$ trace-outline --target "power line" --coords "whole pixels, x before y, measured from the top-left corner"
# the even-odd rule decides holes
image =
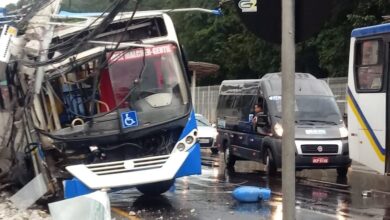
[[[85,46],[86,42],[93,38],[94,37],[98,34],[102,33],[108,26],[119,12],[129,1],[130,0],[119,0],[115,2],[114,1],[114,6],[110,13],[105,17],[99,25],[99,26],[92,30],[87,36],[82,39],[70,50],[66,53],[54,58],[47,61],[39,62],[33,62],[25,60],[21,61],[25,66],[34,68],[35,67],[39,67],[47,65],[51,63],[53,63],[61,61],[74,54],[78,51]]]

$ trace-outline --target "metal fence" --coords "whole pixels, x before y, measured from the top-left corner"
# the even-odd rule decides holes
[[[217,106],[219,89],[219,85],[215,85],[213,86],[208,86],[196,87],[195,94],[195,99],[194,104],[196,113],[201,114],[208,118],[211,123],[216,123],[216,110]],[[335,97],[337,103],[343,116],[346,111],[346,95],[347,81],[347,77],[339,77],[337,78],[327,78],[321,79],[327,82],[331,89]]]

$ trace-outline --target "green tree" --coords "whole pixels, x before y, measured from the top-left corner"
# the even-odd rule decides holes
[[[223,11],[224,15],[219,17],[208,14],[196,12],[171,13],[181,42],[185,47],[189,60],[209,62],[217,64],[221,66],[219,73],[215,76],[203,79],[201,84],[215,84],[224,79],[257,78],[265,73],[280,70],[280,46],[268,43],[256,37],[245,28],[237,14],[233,2],[223,4]],[[319,77],[347,76],[350,36],[352,29],[369,25],[378,24],[383,22],[382,16],[390,14],[390,5],[387,0],[365,0],[359,1],[345,0],[335,9],[335,13],[318,34],[307,41],[297,44],[297,57],[296,70],[300,72],[309,72]],[[186,1],[178,0],[142,0],[139,10],[162,9],[193,7],[214,8],[218,6],[218,1],[200,0],[190,0]],[[63,0],[62,10],[78,12],[95,12],[104,10],[112,1],[109,0]],[[131,5],[124,10],[132,9]]]

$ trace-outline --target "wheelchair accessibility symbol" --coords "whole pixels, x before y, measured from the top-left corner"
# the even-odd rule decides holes
[[[138,126],[138,122],[137,115],[135,111],[131,111],[129,112],[123,112],[121,113],[121,117],[122,127],[125,128],[133,127]]]

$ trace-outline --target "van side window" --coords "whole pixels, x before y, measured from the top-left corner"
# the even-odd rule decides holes
[[[240,101],[236,103],[235,107],[240,113],[240,120],[243,121],[247,121],[248,119],[249,114],[253,111],[253,105],[252,103],[254,102],[255,96],[251,95],[242,95],[236,98]]]
[[[383,75],[383,69],[382,60],[380,59],[382,50],[382,41],[378,40],[365,40],[357,43],[356,47],[355,64],[355,76],[356,88],[357,92],[377,92],[382,89]]]

